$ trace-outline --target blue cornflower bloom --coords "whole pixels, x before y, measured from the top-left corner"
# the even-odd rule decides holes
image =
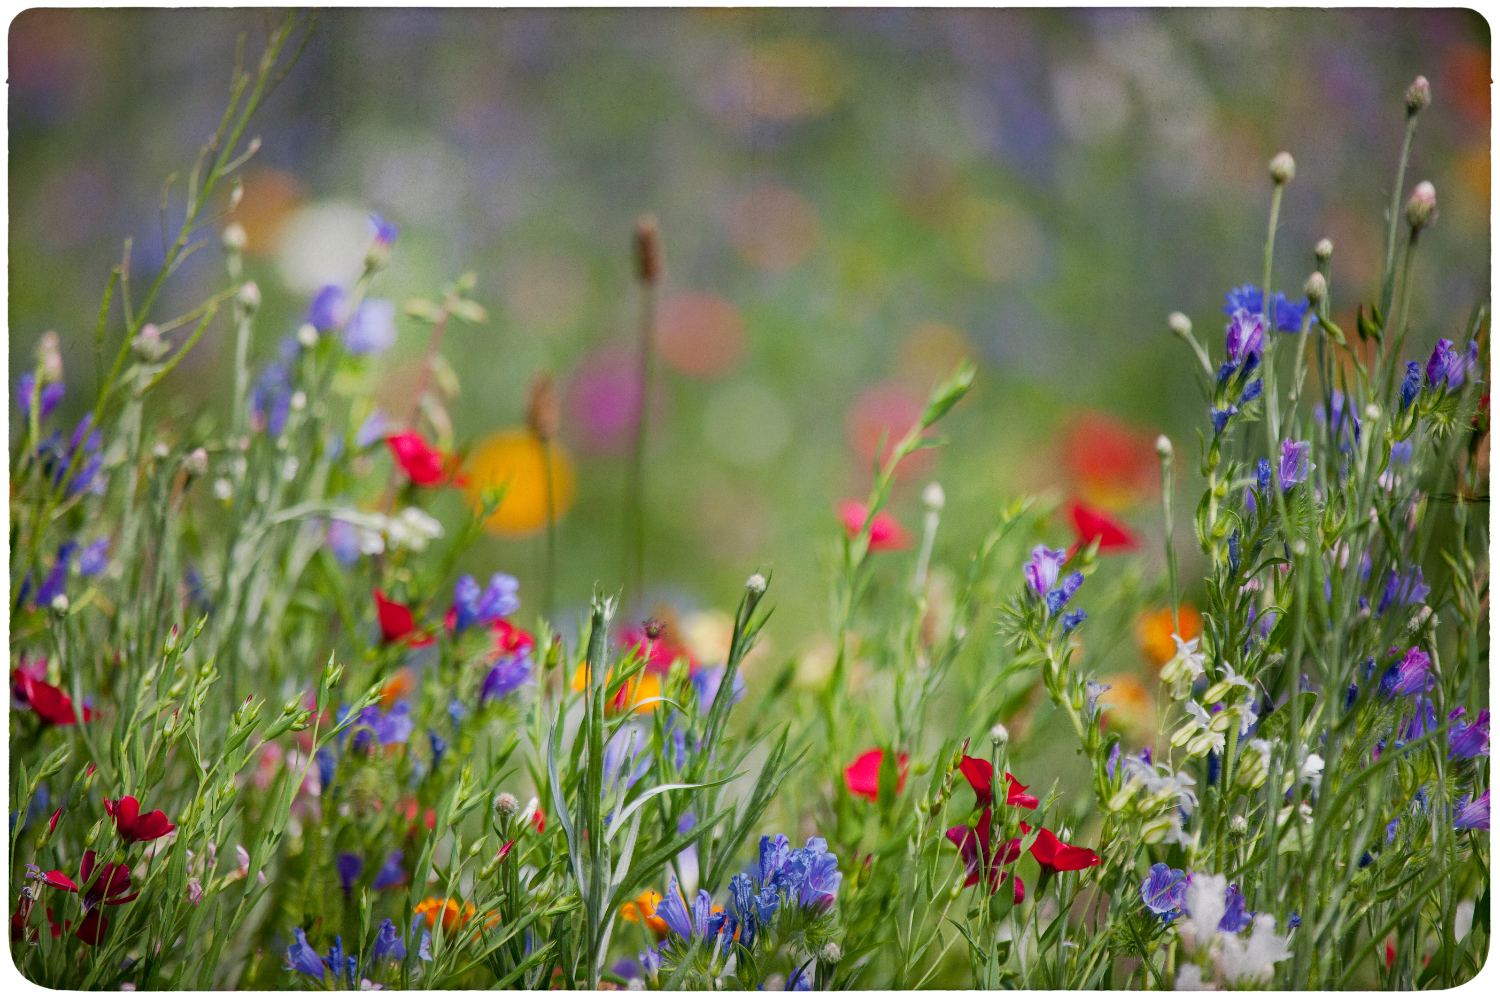
[[[1421,368],[1417,361],[1411,361],[1406,363],[1406,373],[1401,384],[1400,391],[1401,406],[1403,410],[1409,407],[1420,391],[1421,385]]]
[[[383,299],[365,299],[357,306],[344,325],[342,336],[343,344],[349,353],[357,355],[381,354],[395,344],[397,337],[395,321],[396,308],[393,302]]]
[[[1211,408],[1210,413],[1212,424],[1216,433],[1222,433],[1231,418],[1239,412],[1238,407],[1232,405],[1223,409]]]
[[[1430,592],[1430,587],[1424,583],[1421,567],[1415,567],[1403,575],[1393,569],[1389,573],[1382,597],[1377,610],[1377,615],[1384,615],[1389,608],[1422,603]]]
[[[94,577],[104,572],[108,565],[108,558],[109,538],[105,536],[97,539],[86,547],[80,556],[79,565],[79,573],[85,577]]]
[[[1066,561],[1066,552],[1061,549],[1053,550],[1044,545],[1038,545],[1032,551],[1030,559],[1023,568],[1026,579],[1033,592],[1039,597],[1044,595],[1054,587],[1062,566]]]
[[[388,857],[373,879],[371,887],[377,892],[404,883],[407,877],[401,865],[404,855],[401,850],[395,850]]]
[[[1460,798],[1454,825],[1455,830],[1475,829],[1487,831],[1490,829],[1490,790],[1486,789],[1483,794],[1471,802],[1467,802],[1467,795]]]
[[[372,236],[376,243],[389,247],[395,242],[399,234],[399,227],[385,218],[381,213],[376,212],[371,214],[369,222]]]
[[[481,706],[490,698],[500,698],[514,691],[529,681],[533,666],[529,655],[517,654],[502,654],[495,662],[484,678],[479,695],[479,702]]]
[[[1277,329],[1282,332],[1299,332],[1309,303],[1305,298],[1300,302],[1294,304],[1288,300],[1283,292],[1275,292],[1273,296],[1273,308]],[[1226,294],[1225,314],[1231,315],[1240,310],[1258,314],[1262,313],[1264,299],[1262,289],[1248,283],[1242,286],[1230,289]]]
[[[29,421],[32,401],[36,395],[35,372],[27,372],[19,377],[16,393],[16,399],[23,421]],[[39,422],[46,420],[59,404],[65,393],[65,384],[59,380],[45,385],[40,392]]]
[[[373,961],[377,963],[389,960],[399,961],[405,958],[407,954],[407,949],[393,922],[389,919],[385,919],[381,924],[372,951]]]
[[[1188,882],[1185,871],[1171,868],[1166,864],[1159,862],[1152,865],[1148,876],[1142,883],[1140,893],[1143,902],[1152,913],[1160,917],[1165,925],[1181,915]]]
[[[1221,931],[1228,933],[1237,933],[1250,926],[1254,913],[1246,910],[1246,901],[1236,884],[1229,884],[1225,891],[1225,912],[1218,926]]]
[[[284,953],[284,969],[299,971],[320,981],[324,979],[325,964],[319,954],[307,943],[305,931],[300,927],[293,930],[295,941]]]
[[[1450,748],[1448,757],[1469,759],[1479,756],[1489,756],[1489,742],[1490,710],[1486,708],[1479,711],[1472,724],[1458,723],[1450,730],[1449,739]],[[1467,714],[1462,706],[1450,712],[1449,719],[1456,722]]]
[[[336,285],[330,284],[324,286],[315,292],[309,304],[306,320],[322,333],[336,329],[344,323],[348,315],[348,298],[343,289]]]
[[[336,857],[335,866],[340,878],[344,894],[347,898],[351,893],[354,882],[358,880],[364,869],[364,859],[355,853],[343,852]]]
[[[1084,579],[1083,574],[1075,571],[1061,581],[1058,587],[1048,592],[1046,596],[1046,604],[1049,615],[1056,615],[1068,602],[1081,585]]]
[[[1086,612],[1081,609],[1075,609],[1064,616],[1061,622],[1062,630],[1062,634],[1066,636],[1081,623],[1086,620],[1088,616]]]
[[[1309,441],[1288,441],[1283,442],[1281,448],[1281,458],[1278,471],[1283,489],[1287,489],[1305,480],[1313,468],[1309,459],[1311,445]]]
[[[1250,402],[1260,397],[1263,393],[1263,379],[1257,379],[1246,386],[1240,398],[1239,405],[1244,406]]]

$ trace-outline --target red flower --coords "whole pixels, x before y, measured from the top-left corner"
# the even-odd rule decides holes
[[[911,537],[903,526],[891,515],[883,511],[877,514],[870,525],[869,552],[905,550],[911,546]],[[848,537],[853,540],[859,534],[869,514],[868,506],[857,500],[849,500],[840,505],[838,512]]]
[[[513,839],[508,841],[501,847],[497,853],[495,860],[500,861],[504,860],[512,850],[516,841]]]
[[[30,877],[36,878],[49,886],[71,892],[78,892],[78,887],[66,874],[59,870],[38,873]]]
[[[388,436],[386,442],[392,453],[396,462],[413,482],[420,486],[435,487],[449,484],[457,486],[465,485],[463,477],[450,475],[450,462],[442,452],[428,444],[418,432],[407,430]]]
[[[132,796],[126,796],[117,801],[105,799],[104,804],[107,815],[115,820],[117,832],[127,843],[153,841],[171,832],[175,827],[160,809],[141,815],[139,801]]]
[[[1043,828],[1030,848],[1030,853],[1042,868],[1044,875],[1062,871],[1077,871],[1100,864],[1102,860],[1090,849],[1062,843],[1052,831]],[[1029,833],[1031,829],[1027,824],[1021,823],[1022,833]]]
[[[64,808],[60,806],[52,815],[49,820],[48,829],[49,836],[54,833],[61,814]]]
[[[1086,505],[1075,499],[1069,506],[1069,513],[1077,534],[1079,547],[1085,546],[1099,538],[1099,553],[1113,553],[1134,550],[1140,547],[1140,540],[1130,529],[1103,511]]]
[[[130,886],[130,872],[124,863],[108,863],[98,870],[98,876],[89,884],[90,877],[94,870],[95,852],[85,851],[80,871],[80,880],[89,887],[84,891],[82,903],[84,911],[88,911],[99,905],[121,905],[136,899],[140,892],[128,893]]]
[[[976,885],[983,874],[987,882],[990,894],[994,894],[1010,874],[1001,870],[1001,865],[1013,863],[1020,856],[1020,842],[1017,837],[1008,842],[999,854],[993,853],[991,846],[991,829],[992,811],[987,807],[981,815],[977,829],[964,825],[945,830],[945,835],[959,850],[966,867],[965,887]],[[1018,877],[1014,879],[1013,902],[1018,905],[1025,900],[1025,885]]]
[[[672,640],[672,633],[670,629],[663,630],[653,641],[639,626],[633,625],[624,630],[620,638],[622,645],[631,651],[646,659],[646,671],[664,676],[669,673],[672,665],[678,658],[687,658],[690,673],[695,672],[698,664],[685,647]]]
[[[1063,461],[1074,482],[1084,495],[1094,502],[1121,507],[1159,488],[1159,459],[1155,451],[1154,436],[1126,426],[1114,417],[1100,413],[1085,413],[1069,428],[1063,446]]]
[[[528,632],[500,619],[490,622],[490,629],[494,638],[496,653],[503,655],[527,655],[535,648],[535,638]]]
[[[845,769],[846,784],[851,794],[876,801],[878,794],[879,771],[883,760],[883,751],[877,747],[861,755]],[[904,752],[898,755],[898,771],[897,794],[903,791],[908,769],[908,755]]]
[[[399,642],[416,631],[415,618],[408,607],[389,600],[378,588],[374,593],[383,641],[388,644]],[[420,633],[406,641],[408,645],[415,648],[431,645],[435,640],[430,636]]]
[[[59,725],[74,725],[78,721],[77,714],[70,697],[59,688],[39,680],[20,670],[14,670],[12,676],[14,694],[22,701],[28,704],[44,722]],[[85,706],[82,721],[87,722],[97,717],[98,713]]]
[[[993,766],[990,761],[965,755],[961,757],[960,770],[975,792],[979,804],[986,805],[992,801],[993,789]],[[1039,798],[1025,793],[1028,786],[1022,785],[1008,771],[1005,776],[1008,783],[1008,790],[1005,804],[1030,809],[1036,808],[1039,804]]]
[[[86,944],[93,946],[99,945],[103,938],[109,921],[102,916],[102,911],[96,909],[88,913],[80,923],[74,935]]]

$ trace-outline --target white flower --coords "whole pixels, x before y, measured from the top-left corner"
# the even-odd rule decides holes
[[[1321,777],[1325,763],[1323,758],[1318,753],[1311,753],[1305,758],[1299,773],[1299,779],[1311,783],[1315,791],[1320,787]]]
[[[1285,940],[1275,932],[1275,917],[1263,913],[1255,916],[1251,935],[1247,941],[1233,935],[1224,935],[1222,943],[1221,965],[1228,985],[1245,985],[1252,982],[1262,983],[1270,979],[1274,973],[1274,964],[1292,956]]]
[[[1174,632],[1172,636],[1177,648],[1175,655],[1163,667],[1160,673],[1160,680],[1170,688],[1174,700],[1179,700],[1187,695],[1193,683],[1204,671],[1205,654],[1198,652],[1200,637],[1186,642]]]
[[[1174,989],[1178,991],[1195,991],[1216,990],[1217,986],[1211,982],[1203,982],[1202,971],[1199,966],[1189,963],[1180,967]]]
[[[442,535],[441,523],[417,507],[408,507],[395,517],[388,521],[386,529],[387,538],[391,546],[418,551],[425,549],[427,542]]]
[[[1171,743],[1175,746],[1184,747],[1191,756],[1199,756],[1211,750],[1222,754],[1225,747],[1226,739],[1223,733],[1215,730],[1212,726],[1214,719],[1203,707],[1189,698],[1184,707],[1191,717],[1172,737]]]
[[[1461,942],[1466,938],[1472,927],[1476,903],[1472,900],[1464,900],[1456,905],[1454,923],[1454,940]]]
[[[1227,879],[1224,875],[1201,873],[1193,873],[1185,894],[1183,907],[1190,917],[1197,943],[1201,946],[1207,944],[1218,931],[1218,926],[1224,915],[1226,906],[1225,899]]]

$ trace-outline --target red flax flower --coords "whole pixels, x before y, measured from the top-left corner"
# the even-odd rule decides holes
[[[1075,499],[1069,506],[1069,515],[1074,525],[1078,538],[1077,547],[1083,547],[1098,539],[1100,553],[1108,554],[1140,549],[1140,540],[1127,526],[1119,522],[1106,512],[1089,506]]]
[[[389,600],[378,588],[373,594],[376,604],[383,642],[389,644],[406,640],[409,645],[414,648],[430,645],[435,641],[431,636],[419,633],[412,635],[416,630],[415,618],[407,606]]]
[[[134,900],[140,892],[129,893],[131,878],[127,865],[120,863],[108,863],[96,869],[94,852],[85,850],[80,871],[80,879],[88,887],[83,891],[82,904],[84,910],[89,911],[100,905],[118,906]],[[90,885],[90,879],[97,870],[97,875]]]
[[[451,462],[441,451],[433,447],[416,431],[408,430],[387,436],[386,442],[396,462],[411,480],[419,486],[434,487],[446,485],[462,486],[466,484],[463,477],[453,475],[450,468]]]
[[[75,725],[79,718],[70,697],[59,688],[32,677],[23,671],[15,670],[12,675],[14,694],[22,701],[28,704],[44,722],[57,725]],[[88,722],[97,717],[98,713],[85,706],[83,712],[83,721]]]
[[[975,792],[979,804],[986,805],[992,801],[993,789],[993,765],[990,761],[965,755],[961,757],[960,770]],[[1005,776],[1008,784],[1008,789],[1005,804],[1034,810],[1040,803],[1038,797],[1026,793],[1029,786],[1022,785],[1008,771]]]
[[[870,527],[869,552],[896,551],[911,548],[911,536],[896,519],[885,511],[876,514]],[[857,500],[849,500],[840,505],[838,512],[848,537],[853,540],[858,535],[868,517],[869,510],[867,505]]]
[[[878,798],[879,771],[883,760],[883,750],[875,747],[863,754],[845,769],[846,784],[851,794],[866,798],[873,802]],[[898,771],[897,794],[903,791],[908,769],[908,755],[902,752],[898,757]]]
[[[153,841],[171,832],[175,827],[160,809],[141,815],[139,801],[134,796],[125,796],[117,801],[105,799],[104,804],[107,815],[115,820],[117,832],[126,843]]]
[[[1100,864],[1101,860],[1096,853],[1087,848],[1062,843],[1053,832],[1043,827],[1029,851],[1041,867],[1044,878],[1057,872],[1082,870]],[[1021,823],[1022,833],[1029,833],[1031,829],[1027,824]]]
[[[977,829],[964,825],[953,827],[945,831],[946,837],[958,848],[966,869],[965,886],[975,886],[983,875],[986,879],[990,894],[994,894],[1010,874],[1001,870],[1002,865],[1013,863],[1020,856],[1020,841],[1018,837],[1009,841],[1000,852],[993,852],[991,845],[991,808],[986,808],[981,815]],[[1025,900],[1025,885],[1017,876],[1014,880],[1013,901],[1017,906]]]

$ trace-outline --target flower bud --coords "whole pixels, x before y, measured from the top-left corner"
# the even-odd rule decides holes
[[[239,304],[248,312],[253,313],[258,309],[261,303],[261,294],[257,284],[252,281],[247,281],[239,290],[236,297]]]
[[[303,347],[309,349],[316,347],[319,337],[316,327],[309,323],[304,323],[298,328],[297,337],[299,344]]]
[[[823,948],[820,957],[825,964],[832,965],[837,964],[843,956],[842,948],[835,942],[828,942]]]
[[[746,589],[758,595],[764,594],[767,588],[767,582],[764,576],[759,573],[755,573],[746,581]]]
[[[1009,736],[1007,728],[1001,723],[997,722],[990,730],[990,738],[993,745],[998,746],[1002,745],[1008,742]]]
[[[1381,412],[1379,406],[1372,402],[1365,406],[1365,416],[1368,421],[1376,421],[1380,418]]]
[[[1163,434],[1158,436],[1156,443],[1156,450],[1160,458],[1164,460],[1171,458],[1173,451],[1171,440]]]
[[[1231,833],[1242,836],[1248,831],[1248,823],[1246,817],[1240,814],[1237,814],[1231,818],[1230,829]]]
[[[1419,75],[1413,81],[1405,93],[1405,101],[1407,109],[1409,115],[1415,115],[1425,108],[1431,101],[1431,91],[1429,82],[1425,77]]]
[[[923,501],[927,508],[933,511],[941,511],[945,504],[945,493],[940,483],[934,481],[927,486],[923,493]]]
[[[64,614],[68,611],[69,605],[69,600],[66,594],[60,592],[51,600],[51,609],[59,614]]]
[[[1170,329],[1178,338],[1186,339],[1192,334],[1192,321],[1183,313],[1179,311],[1174,311],[1168,316],[1167,323]]]
[[[637,223],[635,233],[638,278],[644,285],[654,285],[659,282],[662,271],[662,257],[661,240],[658,221],[654,215],[648,214],[641,217]]]
[[[534,437],[543,442],[549,441],[556,436],[560,420],[558,402],[552,379],[548,373],[542,371],[534,379],[531,385],[526,417],[528,426]]]
[[[147,362],[156,362],[170,349],[170,343],[162,339],[158,327],[154,324],[147,323],[140,332],[131,342],[132,348],[138,357]]]
[[[208,458],[206,449],[200,446],[192,451],[184,460],[183,467],[190,476],[204,476],[208,470]]]
[[[223,249],[235,253],[242,252],[247,243],[247,234],[243,226],[237,222],[231,222],[224,230],[221,237]]]
[[[1316,259],[1321,262],[1325,262],[1330,259],[1334,249],[1332,241],[1325,237],[1316,244],[1314,250]]]
[[[1282,185],[1289,183],[1295,176],[1295,162],[1290,153],[1284,151],[1277,154],[1271,160],[1268,167],[1271,178],[1275,184]]]
[[[35,354],[41,373],[40,382],[45,385],[61,381],[63,377],[63,364],[60,352],[60,340],[56,331],[49,330],[39,339]]]
[[[1436,219],[1437,209],[1435,188],[1429,181],[1423,181],[1415,187],[1405,207],[1405,217],[1412,230],[1419,230],[1428,226]]]
[[[1326,279],[1322,273],[1315,271],[1308,278],[1304,286],[1304,293],[1308,300],[1315,306],[1319,305],[1326,299],[1328,290]]]
[[[514,816],[519,808],[519,800],[512,793],[504,792],[497,795],[494,800],[494,807],[497,812],[507,819]]]

